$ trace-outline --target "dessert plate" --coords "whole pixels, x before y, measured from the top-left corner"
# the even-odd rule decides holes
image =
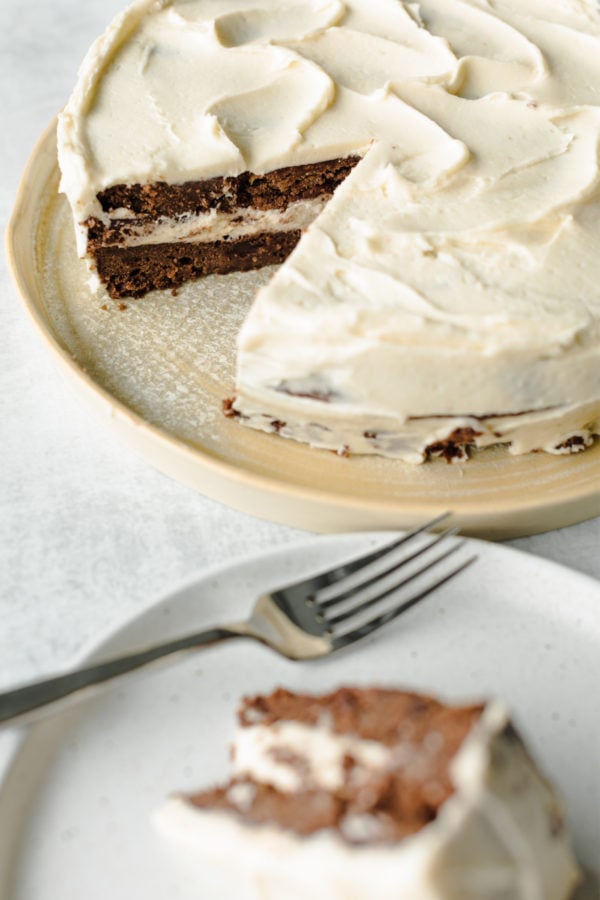
[[[7,246],[14,277],[33,320],[71,383],[144,458],[167,474],[224,503],[263,518],[315,531],[338,531],[408,527],[451,508],[464,533],[492,538],[514,537],[549,530],[600,515],[600,441],[584,453],[564,456],[539,454],[511,457],[505,449],[493,448],[477,454],[469,463],[449,465],[440,459],[419,467],[377,457],[345,458],[244,428],[221,415],[221,402],[233,393],[236,335],[257,287],[270,278],[271,270],[210,277],[180,289],[175,297],[164,291],[122,304],[91,288],[85,265],[77,257],[70,211],[64,197],[59,194],[54,122],[43,136],[27,167],[7,235]]]
[[[196,887],[179,883],[177,870],[150,821],[153,813],[170,791],[207,785],[226,776],[236,705],[244,693],[269,692],[280,684],[298,690],[325,691],[345,683],[405,686],[460,702],[493,695],[505,698],[524,737],[566,800],[577,855],[589,872],[578,898],[597,898],[600,884],[600,722],[594,685],[600,684],[600,585],[583,575],[504,546],[470,541],[480,560],[457,579],[355,650],[305,665],[287,661],[255,643],[236,642],[196,653],[169,667],[159,668],[112,686],[99,695],[30,727],[6,762],[0,796],[0,900],[113,900],[215,897],[207,883]],[[99,658],[245,613],[253,595],[350,557],[381,540],[381,534],[313,537],[295,546],[264,553],[237,564],[204,574],[105,637],[86,658]],[[0,749],[18,737],[14,732],[2,732]]]

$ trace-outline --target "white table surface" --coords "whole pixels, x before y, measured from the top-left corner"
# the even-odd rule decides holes
[[[0,263],[0,539],[0,688],[50,671],[107,628],[143,608],[210,565],[306,537],[304,533],[247,516],[197,494],[151,468],[124,445],[72,395],[71,388],[59,374],[24,312],[2,256]],[[2,114],[0,133],[0,217],[4,231],[25,162],[40,133],[66,100],[86,49],[124,3],[117,0],[0,0],[0,83]],[[512,542],[516,546],[600,578],[600,522],[599,518],[570,528]]]

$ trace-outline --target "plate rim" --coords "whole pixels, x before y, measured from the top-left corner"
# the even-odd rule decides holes
[[[385,544],[386,536],[393,538],[408,533],[403,529],[393,530],[387,529],[307,535],[286,544],[249,551],[233,561],[216,562],[178,581],[172,589],[158,595],[143,609],[130,616],[125,616],[117,623],[106,627],[99,636],[89,638],[76,654],[80,659],[71,660],[71,665],[83,664],[87,661],[94,662],[96,652],[101,652],[103,646],[110,641],[115,633],[135,624],[162,604],[191,589],[199,583],[219,577],[229,571],[273,558],[290,554],[300,555],[318,544],[342,542],[375,541]],[[600,581],[593,576],[565,564],[531,552],[525,549],[500,542],[492,542],[476,537],[465,537],[465,549],[472,548],[482,554],[490,548],[492,552],[517,556],[532,563],[537,562],[545,568],[553,568],[572,579],[583,582],[592,593],[597,593],[600,612]],[[598,626],[600,636],[600,620],[593,624]]]
[[[221,502],[255,516],[312,531],[366,531],[379,519],[379,528],[389,530],[390,516],[404,517],[408,521],[419,515],[443,511],[444,504],[426,496],[404,502],[364,496],[357,498],[260,474],[217,457],[201,445],[193,445],[143,418],[92,378],[63,344],[41,312],[39,301],[30,289],[17,252],[19,224],[31,199],[29,189],[32,174],[40,165],[44,156],[57,167],[55,135],[58,117],[54,117],[38,139],[29,157],[19,184],[5,234],[5,247],[9,273],[26,310],[54,361],[69,378],[71,387],[82,388],[88,404],[103,406],[110,424],[117,428],[121,437],[145,460],[164,473]],[[598,487],[590,492],[589,485],[580,482],[568,492],[562,491],[559,498],[544,496],[533,498],[521,491],[518,498],[495,497],[491,514],[482,503],[470,498],[461,503],[457,517],[467,520],[463,533],[495,539],[539,533],[590,519],[600,515],[600,439],[584,454],[595,454],[590,461],[599,468]],[[198,486],[185,475],[174,474],[174,466],[155,460],[152,448],[174,456],[175,460],[206,470],[206,474],[219,477],[221,483],[249,489],[253,496],[292,500],[296,504],[311,504],[337,513],[362,512],[364,524],[321,528],[317,520],[305,525],[307,517],[297,514],[278,516],[271,511],[263,513],[245,498],[238,503],[231,497],[223,501],[221,491],[211,492],[209,485]],[[523,517],[523,527],[494,524],[494,515],[500,520],[511,515]],[[561,515],[560,524],[556,524],[550,513]],[[579,502],[584,508],[577,514],[573,509]],[[527,515],[532,516],[533,526],[526,524]],[[140,450],[139,443],[146,443],[146,452]]]
[[[323,535],[309,535],[285,545],[263,548],[245,553],[233,561],[219,561],[179,580],[170,588],[159,594],[142,609],[120,617],[96,636],[87,640],[76,653],[70,655],[65,664],[55,670],[57,674],[71,667],[93,662],[101,658],[106,649],[126,630],[137,630],[146,618],[152,620],[166,603],[176,602],[179,595],[227,573],[234,578],[236,572],[270,559],[280,559],[291,553],[299,556],[324,543],[353,545],[361,541],[375,540],[381,542],[385,537],[381,530]],[[56,714],[44,717],[28,726],[18,726],[8,730],[9,737],[13,738],[12,747],[0,767],[0,807],[4,803],[7,788],[12,789],[12,779],[18,776],[19,766],[34,744],[38,735],[50,735],[49,745],[38,746],[34,768],[34,786],[28,789],[24,806],[19,817],[17,832],[9,842],[11,849],[20,848],[25,828],[35,806],[35,799],[39,784],[44,784],[46,772],[63,743],[61,736],[61,721],[68,731],[94,702],[93,693],[89,700],[67,706]],[[467,544],[473,549],[519,559],[527,565],[540,565],[546,569],[560,571],[563,577],[576,584],[583,583],[590,592],[583,597],[577,593],[577,610],[567,604],[562,607],[569,617],[583,614],[584,619],[593,617],[594,624],[593,641],[600,641],[600,625],[588,604],[597,602],[593,596],[597,595],[600,609],[600,581],[581,571],[510,545],[494,543],[475,538],[467,538]],[[0,898],[11,900],[11,892],[4,897],[4,891],[14,886],[15,866],[11,865],[0,883]],[[525,595],[521,602],[530,603],[532,598]]]
[[[290,554],[300,555],[323,543],[374,541],[385,543],[386,535],[392,538],[406,534],[406,530],[377,530],[307,535],[289,543],[247,552],[232,561],[215,562],[179,580],[170,588],[152,598],[146,606],[129,614],[125,614],[106,626],[97,634],[90,637],[58,667],[50,672],[40,674],[40,678],[61,674],[79,666],[100,661],[104,649],[125,629],[134,628],[145,618],[154,614],[157,609],[204,582],[209,581],[246,566]],[[559,562],[518,547],[474,537],[465,537],[465,546],[484,554],[489,547],[493,552],[499,551],[501,555],[516,556],[533,563],[541,564],[545,568],[554,569],[571,579],[583,582],[591,593],[597,593],[600,611],[600,581],[593,576]],[[31,732],[46,720],[42,719],[31,724],[14,726],[7,731],[17,737],[19,745],[29,737]],[[0,767],[0,791],[11,764],[10,760],[4,767]],[[576,602],[582,602],[579,594]]]

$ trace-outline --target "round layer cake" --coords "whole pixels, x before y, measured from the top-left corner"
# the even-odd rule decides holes
[[[600,432],[600,224],[598,146],[600,135],[600,10],[594,0],[329,0],[302,2],[231,0],[139,0],[118,17],[89,52],[58,129],[62,187],[72,204],[80,251],[113,297],[140,296],[152,289],[171,289],[191,278],[283,262],[269,284],[260,291],[239,336],[237,376],[224,410],[237,422],[344,454],[372,453],[420,463],[434,455],[465,459],[468,449],[506,442],[514,454],[538,450],[564,454],[584,450]]]

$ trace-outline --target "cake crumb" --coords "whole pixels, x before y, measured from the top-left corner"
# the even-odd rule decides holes
[[[230,397],[222,400],[222,411],[224,416],[228,418],[237,418],[240,414],[233,406],[235,399],[234,397]]]

